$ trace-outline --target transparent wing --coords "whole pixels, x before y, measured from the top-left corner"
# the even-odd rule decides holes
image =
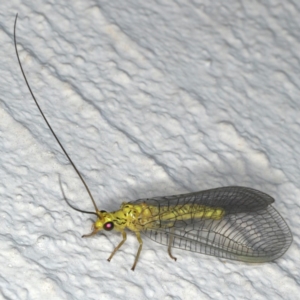
[[[275,200],[268,195],[253,189],[242,187],[223,187],[194,193],[147,199],[140,199],[131,203],[136,204],[145,203],[151,210],[153,214],[147,223],[142,220],[143,234],[156,242],[173,247],[219,257],[248,262],[264,262],[273,260],[284,254],[292,242],[292,236],[289,227],[277,211],[271,205]],[[224,210],[223,216],[217,220],[206,218],[196,217],[198,208],[203,210],[203,207],[220,208]],[[184,216],[185,207],[193,208],[191,212]],[[177,215],[172,213],[176,209]],[[178,211],[183,213],[179,216]],[[169,210],[170,214],[165,214]]]

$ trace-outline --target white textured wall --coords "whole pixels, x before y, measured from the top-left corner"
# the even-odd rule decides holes
[[[1,44],[0,67],[0,202],[0,296],[6,299],[299,299],[299,273],[300,133],[299,18],[300,4],[296,1],[185,1],[123,0],[113,1],[23,1],[11,0],[0,3],[0,40]],[[130,270],[137,248],[137,242],[133,234],[109,264],[106,259],[121,237],[113,232],[83,240],[80,235],[90,232],[92,218],[72,210],[64,203],[58,181],[61,175],[68,197],[81,209],[94,210],[82,185],[48,130],[29,94],[17,64],[12,38],[14,16],[19,11],[18,40],[22,62],[33,90],[50,122],[89,185],[100,209],[116,210],[122,202],[140,198],[181,193],[228,185],[243,185],[261,190],[276,198],[275,206],[288,223],[294,235],[294,243],[283,257],[272,263],[249,265],[179,250],[173,250],[178,259],[176,263],[169,258],[165,247],[145,239],[143,251],[135,273]]]

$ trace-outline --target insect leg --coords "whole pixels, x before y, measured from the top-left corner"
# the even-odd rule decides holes
[[[122,233],[123,239],[119,244],[114,250],[111,254],[109,258],[106,260],[110,261],[114,255],[120,248],[126,240],[127,236],[125,231],[123,229]]]
[[[173,241],[174,235],[173,236],[174,230],[174,228],[171,229],[172,233],[168,235],[170,236],[169,237],[168,252],[169,256],[176,261],[178,259],[172,255],[171,252],[171,246]]]
[[[140,245],[139,246],[137,254],[135,258],[134,264],[133,265],[131,269],[133,272],[135,268],[138,260],[139,258],[140,253],[142,249],[143,243],[142,238],[141,240],[140,232],[135,232],[136,234],[137,239]]]
[[[100,229],[96,229],[94,226],[94,225],[93,223],[91,230],[92,228],[92,232],[89,234],[82,235],[82,238],[85,238],[90,237],[96,234],[99,230]]]
[[[93,236],[96,232],[92,232],[89,234],[82,235],[82,238],[85,238]]]

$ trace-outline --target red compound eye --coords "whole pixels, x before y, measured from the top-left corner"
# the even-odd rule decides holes
[[[109,222],[105,223],[103,227],[105,229],[103,230],[109,231],[113,230],[114,226],[114,223],[112,222]]]

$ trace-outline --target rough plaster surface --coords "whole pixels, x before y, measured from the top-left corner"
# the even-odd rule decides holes
[[[120,1],[20,1],[13,0],[0,3],[0,37],[1,45],[0,68],[0,198],[0,298],[5,299],[299,299],[299,270],[300,136],[299,17],[300,5],[295,1]],[[275,262],[253,265],[230,261],[179,250],[173,250],[178,259],[176,263],[169,258],[165,247],[144,238],[143,251],[135,273],[130,270],[137,248],[137,241],[132,235],[110,263],[106,259],[121,237],[113,232],[82,240],[81,235],[90,231],[92,217],[74,211],[63,201],[59,181],[60,176],[67,194],[73,204],[82,209],[94,210],[82,185],[48,130],[29,94],[17,64],[12,38],[14,16],[19,11],[18,41],[22,62],[35,94],[54,129],[89,185],[100,209],[116,210],[122,202],[145,197],[175,194],[228,185],[243,185],[261,190],[276,198],[275,206],[288,223],[294,235],[294,242],[286,254]]]

